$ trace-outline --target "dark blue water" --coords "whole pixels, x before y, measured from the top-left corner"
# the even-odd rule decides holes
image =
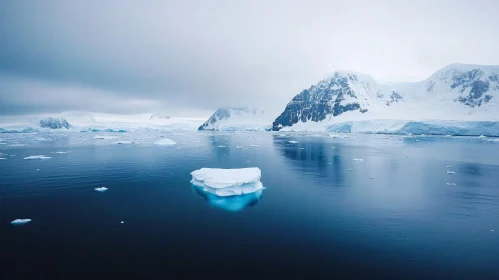
[[[499,279],[499,143],[489,139],[385,136],[381,135],[352,135],[346,138],[255,133],[226,134],[188,133],[115,134],[122,140],[132,140],[134,144],[117,145],[111,140],[93,139],[94,134],[0,135],[0,171],[0,251],[2,263],[0,279],[100,279],[104,278],[165,279],[205,278],[240,279]],[[238,198],[217,198],[198,191],[190,185],[190,172],[202,167],[237,168],[257,166],[262,172],[263,192]],[[179,143],[173,147],[158,147],[151,143],[162,137],[169,137]],[[16,218],[31,218],[32,223],[15,227],[9,223]],[[29,155],[45,155],[53,158],[45,160],[23,160]],[[109,190],[100,194],[94,188],[106,186]],[[57,150],[70,152],[56,155]]]

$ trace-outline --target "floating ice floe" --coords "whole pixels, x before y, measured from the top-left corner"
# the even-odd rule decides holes
[[[196,186],[201,188],[205,191],[219,196],[231,196],[252,193],[264,188],[260,180],[261,176],[261,172],[259,168],[253,167],[252,168],[230,169],[202,168],[191,173],[192,177],[191,183]]]
[[[31,219],[17,219],[13,221],[12,220],[11,224],[16,225],[23,225],[28,223],[32,221]]]
[[[291,140],[289,141],[288,142],[288,143],[295,144],[299,143],[297,142],[299,141]]]
[[[99,187],[94,189],[99,192],[103,192],[108,190],[108,188],[104,187]]]
[[[363,162],[365,160],[358,158],[354,158],[353,161]]]
[[[219,145],[216,147],[221,148],[225,148],[228,146],[223,145]]]
[[[260,147],[260,145],[250,144],[252,145],[248,145],[251,147]]]
[[[6,160],[6,158],[0,158],[0,160]]]
[[[166,138],[165,139],[161,139],[154,142],[155,145],[166,146],[171,146],[176,144],[176,142],[170,139]]]
[[[117,141],[113,143],[115,144],[132,144],[135,142],[123,140],[121,141]]]
[[[455,172],[451,171],[447,171],[447,174],[455,174]]]
[[[93,139],[98,139],[109,140],[116,139],[119,137],[115,136],[105,136],[97,135],[93,137],[95,138]]]
[[[58,151],[54,153],[58,154],[66,154],[71,152],[68,151]]]
[[[119,222],[122,224],[124,224],[124,221]]]
[[[244,147],[242,146],[236,146],[236,148],[240,149]]]
[[[452,186],[456,186],[456,183],[446,183],[446,185]]]
[[[30,156],[23,158],[26,160],[41,160],[50,159],[52,158],[44,155],[32,155],[34,156]]]

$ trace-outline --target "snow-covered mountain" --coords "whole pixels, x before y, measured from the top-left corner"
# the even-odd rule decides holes
[[[271,125],[277,114],[272,114],[263,110],[243,108],[218,108],[215,112],[206,122],[199,127],[199,130],[234,131],[263,131],[271,129]]]
[[[296,95],[287,105],[284,111],[273,123],[272,127],[274,131],[282,130],[323,130],[330,131],[340,127],[342,123],[348,123],[351,130],[362,132],[357,122],[363,122],[362,127],[372,129],[368,132],[384,132],[397,121],[397,125],[418,122],[453,121],[453,125],[462,126],[465,122],[482,122],[499,121],[499,66],[489,66],[454,64],[441,69],[424,81],[412,83],[396,83],[386,84],[378,83],[369,75],[346,71],[338,72]],[[374,125],[367,125],[370,120]],[[352,127],[357,126],[357,130]]]

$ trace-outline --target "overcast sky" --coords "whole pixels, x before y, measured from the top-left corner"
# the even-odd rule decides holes
[[[218,107],[243,107],[248,106],[281,110],[293,96],[336,70],[351,70],[367,73],[382,81],[420,81],[445,65],[453,63],[492,64],[499,65],[499,0],[464,0],[322,1],[258,1],[192,1],[62,0],[1,0],[0,5],[0,115],[47,112],[86,111],[125,114],[134,113],[161,112],[178,116],[205,116]]]

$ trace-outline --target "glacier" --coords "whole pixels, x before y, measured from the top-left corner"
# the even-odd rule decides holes
[[[230,169],[208,168],[203,168],[191,172],[192,178],[191,183],[196,186],[202,188],[204,191],[209,192],[218,196],[231,196],[252,193],[264,188],[260,181],[261,177],[261,170],[256,167],[249,167],[251,168]]]
[[[493,137],[499,137],[499,121],[455,121],[433,120],[412,121],[410,120],[366,120],[364,121],[349,121],[332,124],[328,123],[320,123],[299,124],[295,126],[283,129],[283,131],[301,131],[339,133],[353,133],[376,134],[384,134],[423,135],[438,135],[442,136],[446,135],[459,136],[476,136],[481,135]]]

